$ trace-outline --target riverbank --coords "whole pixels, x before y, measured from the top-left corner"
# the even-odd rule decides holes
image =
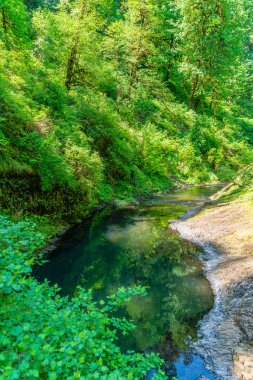
[[[253,380],[253,352],[252,348],[253,336],[253,217],[252,193],[247,193],[226,203],[217,203],[189,219],[176,221],[170,225],[179,232],[182,237],[200,245],[204,250],[202,260],[206,275],[212,285],[216,300],[214,309],[204,318],[199,327],[199,341],[193,345],[194,350],[204,357],[209,367],[215,372],[217,379],[222,380],[234,379],[243,380]]]

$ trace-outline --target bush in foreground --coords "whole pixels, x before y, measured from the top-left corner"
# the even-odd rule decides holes
[[[134,326],[125,319],[119,319],[113,316],[113,312],[121,305],[135,295],[145,295],[145,289],[141,287],[129,289],[119,289],[117,293],[109,297],[107,302],[94,302],[90,291],[85,291],[79,287],[74,298],[61,297],[57,286],[51,287],[47,282],[39,283],[31,277],[31,266],[43,258],[34,255],[34,251],[43,245],[43,235],[38,232],[36,225],[30,222],[21,222],[15,223],[5,216],[0,216],[0,295],[1,299],[0,320],[0,379],[7,379],[87,379],[103,379],[109,380],[142,379],[150,368],[160,368],[162,361],[156,354],[144,355],[132,352],[122,353],[116,342],[116,332],[120,329],[126,335]],[[166,379],[161,369],[153,379]]]

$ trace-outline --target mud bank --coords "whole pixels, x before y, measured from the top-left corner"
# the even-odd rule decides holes
[[[204,210],[191,218],[172,222],[171,227],[177,230],[183,238],[187,239],[199,245],[203,248],[202,260],[206,275],[212,286],[215,296],[215,305],[211,312],[202,320],[199,326],[199,340],[193,344],[193,349],[204,358],[210,370],[214,372],[217,380],[253,380],[253,374],[253,207],[251,201],[248,197],[229,204],[218,205]]]

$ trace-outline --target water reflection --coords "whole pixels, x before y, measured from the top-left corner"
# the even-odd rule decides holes
[[[148,286],[148,297],[136,297],[125,306],[119,313],[134,321],[136,328],[130,336],[124,337],[119,335],[119,343],[124,351],[133,349],[141,352],[154,351],[160,352],[168,364],[169,371],[173,368],[177,373],[176,364],[181,352],[187,347],[190,341],[196,339],[196,327],[199,320],[209,311],[213,304],[213,295],[209,284],[203,274],[201,266],[197,258],[199,251],[197,247],[179,238],[173,231],[168,228],[168,220],[177,218],[194,204],[198,204],[203,196],[207,194],[208,190],[199,188],[143,199],[139,207],[114,210],[108,208],[97,214],[89,221],[72,230],[70,235],[54,253],[47,264],[40,268],[36,275],[38,279],[48,278],[52,283],[58,283],[61,288],[63,294],[72,294],[78,284],[87,289],[92,288],[96,299],[104,298],[123,286],[143,285]],[[178,379],[184,379],[181,375]]]

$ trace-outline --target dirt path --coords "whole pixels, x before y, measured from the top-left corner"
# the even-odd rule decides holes
[[[204,251],[202,258],[203,264],[207,277],[211,283],[215,296],[215,308],[201,321],[199,329],[199,341],[194,344],[194,349],[205,358],[208,365],[213,369],[218,380],[253,380],[253,211],[252,194],[228,204],[217,205],[204,210],[190,219],[175,221],[171,225],[174,229],[178,230],[182,237],[192,241],[203,247]]]

